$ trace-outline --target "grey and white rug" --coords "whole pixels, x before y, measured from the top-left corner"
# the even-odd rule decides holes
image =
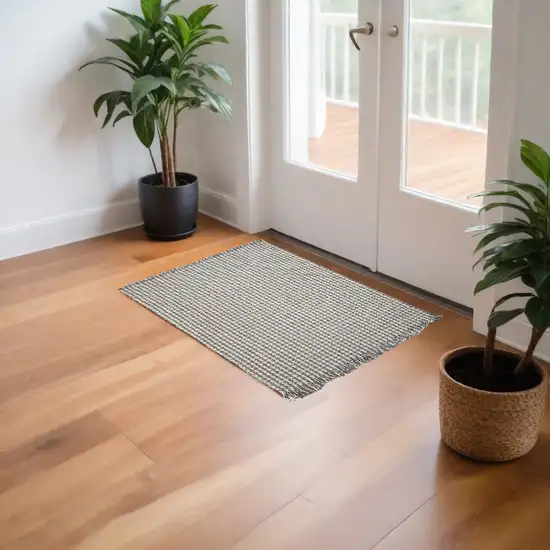
[[[257,241],[131,284],[119,290],[126,295],[216,352],[251,376],[289,399],[303,398],[315,392],[334,379],[349,373],[420,332],[439,318],[263,241]]]

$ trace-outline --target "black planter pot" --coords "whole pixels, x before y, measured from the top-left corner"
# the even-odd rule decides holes
[[[194,234],[197,228],[198,200],[198,177],[188,173],[176,173],[177,184],[176,188],[167,188],[162,186],[162,176],[158,174],[149,175],[139,179],[139,194],[141,209],[145,230],[148,236],[155,240],[169,241],[184,239]]]

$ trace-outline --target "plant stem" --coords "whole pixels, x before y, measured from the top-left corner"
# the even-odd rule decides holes
[[[493,374],[494,366],[494,352],[496,337],[497,330],[493,328],[489,328],[487,336],[484,357],[483,366],[483,370],[485,375],[489,376]]]
[[[166,136],[167,152],[167,160],[169,172],[169,175],[170,187],[176,187],[175,173],[173,159],[169,141],[168,136]]]
[[[537,346],[544,334],[546,330],[537,329],[533,328],[529,345],[525,353],[520,362],[514,371],[514,374],[518,375],[526,371],[531,364],[535,350]]]
[[[178,102],[174,101],[174,108],[173,117],[174,117],[173,124],[173,138],[172,151],[174,168],[174,172],[177,172],[177,140],[178,120],[177,107],[177,103]]]
[[[162,161],[163,181],[164,187],[172,187],[169,154],[169,147],[167,135],[163,132],[160,137],[160,141]]]
[[[164,132],[161,137],[161,148],[163,152],[163,167],[164,183],[166,187],[176,187],[173,161],[171,152],[170,147],[170,143],[167,132]]]
[[[152,151],[153,150],[149,147],[148,149],[152,162],[155,172],[158,176],[158,170]]]

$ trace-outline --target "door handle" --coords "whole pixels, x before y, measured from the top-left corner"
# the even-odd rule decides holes
[[[370,21],[365,24],[354,28],[349,29],[349,36],[353,44],[357,50],[361,50],[359,43],[357,42],[356,35],[361,34],[369,36],[374,33],[374,26]]]

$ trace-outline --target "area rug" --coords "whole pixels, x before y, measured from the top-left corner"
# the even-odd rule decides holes
[[[121,292],[197,340],[287,399],[303,398],[317,391],[334,379],[349,373],[420,332],[439,318],[393,298],[264,241],[259,240],[125,286]]]

